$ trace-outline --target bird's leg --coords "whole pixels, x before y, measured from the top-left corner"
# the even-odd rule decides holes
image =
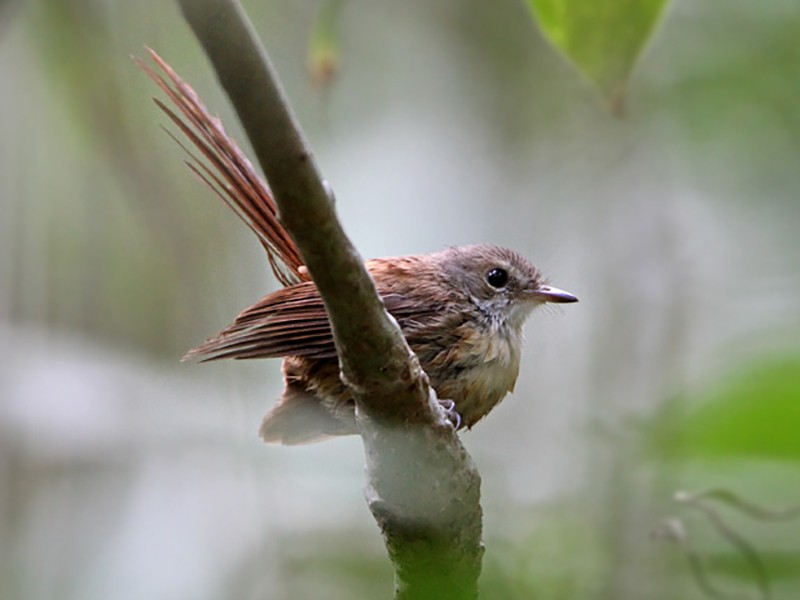
[[[453,426],[455,430],[459,430],[461,426],[461,415],[457,412],[455,403],[453,400],[445,399],[439,399],[439,404],[444,410],[448,419],[449,419]]]

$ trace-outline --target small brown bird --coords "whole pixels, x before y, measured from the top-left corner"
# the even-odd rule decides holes
[[[140,61],[140,65],[166,93],[193,126],[194,130],[161,102],[155,101],[211,163],[213,170],[197,160],[189,165],[245,222],[260,238],[276,277],[286,286],[243,311],[234,322],[212,339],[189,352],[185,358],[203,360],[282,357],[285,388],[280,399],[264,418],[260,432],[264,441],[288,444],[310,443],[332,436],[357,433],[353,398],[340,377],[336,349],[322,299],[303,266],[300,253],[280,223],[269,190],[219,122],[210,115],[191,89],[152,50],[151,57],[167,76],[168,80]],[[471,427],[513,390],[519,371],[523,323],[534,308],[542,304],[577,302],[575,296],[547,285],[538,270],[520,254],[495,245],[474,245],[449,248],[437,253],[370,260],[366,264],[386,308],[396,320],[441,401],[448,408],[456,428]]]
[[[535,306],[548,302],[575,302],[575,296],[543,284],[540,273],[521,255],[498,246],[478,245],[447,249],[433,254],[369,260],[366,264],[387,309],[396,320],[440,399],[452,401],[460,426],[470,427],[487,414],[514,386],[519,370],[523,323]],[[303,282],[277,291],[241,313],[233,323],[214,338],[189,352],[186,357],[199,359],[284,357],[283,370],[286,386],[282,396],[263,421],[260,434],[265,441],[292,444],[310,442],[328,436],[356,433],[353,399],[340,378],[337,355],[323,302],[313,282]]]

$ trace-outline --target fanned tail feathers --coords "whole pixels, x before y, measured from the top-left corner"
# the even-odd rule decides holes
[[[168,130],[170,136],[188,155],[187,166],[255,233],[266,252],[270,267],[278,281],[288,290],[297,284],[310,281],[299,250],[279,220],[277,208],[268,187],[233,139],[228,136],[220,120],[210,114],[194,90],[154,51],[148,48],[148,53],[155,66],[134,57],[136,63],[161,89],[172,104],[172,108],[154,97],[155,103],[180,130],[190,144],[186,144]],[[226,358],[251,358],[281,355],[291,343],[291,333],[275,329],[266,325],[271,319],[256,319],[260,303],[243,312],[231,326],[186,354],[182,360],[198,359],[204,361]],[[313,321],[321,318],[316,342],[317,350],[329,355],[331,346],[329,327],[326,334],[327,321],[318,296],[310,302],[315,305]],[[276,334],[273,339],[265,338],[264,333]],[[193,146],[199,152],[199,156],[186,146]]]
[[[157,53],[148,48],[148,52],[156,68],[137,58],[135,62],[164,92],[184,118],[158,99],[153,100],[206,159],[207,163],[202,161],[172,134],[168,132],[189,156],[188,167],[234,211],[256,235],[266,251],[270,266],[277,279],[286,287],[310,279],[302,267],[303,263],[299,250],[279,220],[276,205],[265,182],[261,179],[234,140],[227,135],[219,119],[212,116],[197,95]]]

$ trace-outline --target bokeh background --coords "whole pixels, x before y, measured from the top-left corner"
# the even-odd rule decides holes
[[[676,491],[723,490],[774,512],[800,505],[800,18],[796,0],[673,0],[630,79],[624,110],[616,115],[581,74],[544,39],[524,2],[348,0],[339,13],[340,71],[327,86],[311,79],[306,65],[319,3],[249,0],[244,4],[266,44],[337,199],[344,226],[365,256],[419,253],[470,242],[497,242],[523,252],[582,303],[533,315],[517,391],[463,439],[482,472],[486,555],[481,588],[486,599],[696,600],[726,593],[791,600],[800,597],[800,523],[776,512],[757,520],[721,502],[675,502]],[[181,354],[227,324],[238,311],[276,287],[255,238],[184,168],[181,151],[160,128],[166,121],[149,99],[159,93],[129,59],[151,45],[187,79],[245,148],[244,137],[204,57],[173,3],[160,0],[6,0],[0,3],[0,597],[7,599],[254,599],[391,597],[391,569],[363,497],[363,452],[358,437],[298,448],[265,447],[256,436],[259,419],[280,391],[279,361],[180,364]],[[699,558],[710,589],[700,589],[685,552]],[[679,543],[655,539],[668,518]]]

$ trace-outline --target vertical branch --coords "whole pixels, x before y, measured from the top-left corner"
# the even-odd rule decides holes
[[[282,222],[299,247],[306,266],[325,303],[337,347],[343,378],[351,389],[356,402],[358,426],[365,446],[368,479],[367,500],[382,533],[396,572],[396,599],[407,600],[435,598],[476,599],[483,549],[481,543],[480,476],[440,408],[415,355],[411,352],[396,323],[387,314],[362,260],[343,231],[311,153],[291,113],[272,66],[236,0],[178,0],[185,17],[204,48],[245,129],[272,190]]]

